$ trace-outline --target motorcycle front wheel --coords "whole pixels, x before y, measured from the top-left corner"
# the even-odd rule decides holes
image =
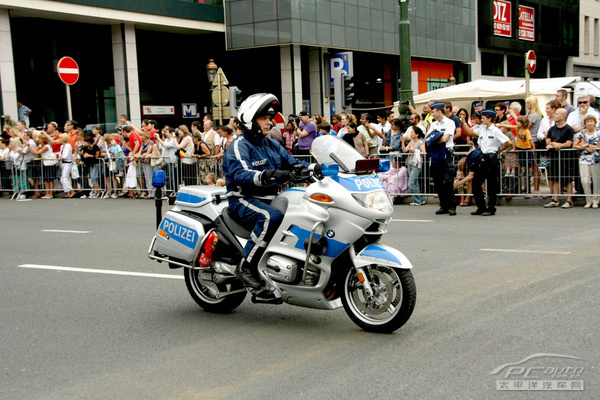
[[[416,287],[411,270],[397,269],[382,265],[371,265],[364,268],[373,290],[373,295],[370,299],[365,293],[363,284],[359,280],[355,269],[351,268],[347,273],[344,282],[341,299],[347,314],[356,324],[366,331],[380,333],[391,333],[405,324],[413,312],[416,302]]]
[[[236,280],[223,284],[218,285],[214,282],[201,279],[199,275],[199,269],[184,268],[184,274],[186,285],[191,296],[200,307],[209,312],[222,313],[229,313],[239,306],[244,300],[246,295],[246,291],[241,292],[217,298],[216,294],[224,293],[241,289],[244,287],[240,281]]]

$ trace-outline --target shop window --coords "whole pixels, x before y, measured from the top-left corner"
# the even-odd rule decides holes
[[[482,75],[504,76],[504,54],[489,53],[483,52],[481,54],[481,66],[482,70],[481,71]]]

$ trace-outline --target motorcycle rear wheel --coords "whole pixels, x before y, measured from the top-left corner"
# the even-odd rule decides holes
[[[353,322],[366,331],[378,333],[391,333],[405,324],[413,312],[416,302],[416,287],[411,270],[397,269],[382,265],[373,265],[364,267],[374,290],[373,299],[367,299],[362,286],[357,276],[354,268],[349,269],[344,280],[341,299],[346,312]]]
[[[239,306],[244,300],[246,295],[246,291],[217,298],[213,291],[221,293],[242,289],[244,287],[242,282],[236,280],[228,283],[218,285],[214,282],[201,279],[199,275],[199,269],[184,268],[184,274],[186,285],[191,296],[198,305],[208,312],[221,313],[229,313]]]

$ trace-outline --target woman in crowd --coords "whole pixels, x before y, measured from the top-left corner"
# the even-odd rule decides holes
[[[526,109],[527,111],[526,116],[529,121],[529,128],[535,149],[540,150],[546,150],[546,144],[544,140],[540,140],[537,135],[541,120],[543,116],[539,106],[537,97],[532,95],[526,98]],[[533,157],[533,189],[532,193],[535,197],[539,194],[540,178],[536,154],[534,152]],[[530,198],[530,196],[525,196],[525,198]]]
[[[102,145],[105,141],[102,135],[104,133],[99,125],[95,125],[92,129],[93,144],[101,148]]]
[[[215,159],[221,160],[225,152],[229,147],[231,143],[235,138],[232,130],[228,125],[225,125],[218,127],[217,132],[223,139],[221,143],[220,150],[219,154],[215,154]]]
[[[367,158],[369,154],[368,146],[366,141],[363,135],[357,130],[357,126],[355,122],[349,122],[345,128],[346,132],[342,139],[347,143],[356,149],[363,157]]]
[[[139,155],[138,160],[141,164],[145,181],[145,186],[148,193],[144,192],[141,193],[141,198],[154,198],[155,194],[155,189],[152,184],[153,167],[151,164],[151,160],[154,155],[154,148],[155,144],[150,140],[150,135],[147,131],[142,131],[140,135],[142,142],[141,154]]]
[[[421,171],[423,156],[426,152],[424,140],[424,133],[418,126],[414,126],[410,134],[410,141],[407,143],[402,142],[402,152],[409,154],[407,161],[407,165],[409,177],[409,183],[408,183],[410,192],[413,196],[413,201],[410,205],[417,206],[424,205],[425,203],[423,196],[419,195],[420,191],[419,182],[419,176]]]
[[[194,144],[188,128],[184,125],[179,126],[177,131],[180,136],[179,142],[176,142],[176,146],[182,155],[181,164],[182,162],[182,178],[185,185],[188,186],[197,184],[196,159],[191,156],[194,154]]]
[[[61,161],[61,176],[60,180],[63,188],[63,190],[66,194],[65,198],[70,198],[75,195],[71,183],[71,171],[74,164],[74,160],[72,148],[69,142],[69,135],[62,133],[59,137],[62,144],[59,153],[58,157]]]
[[[25,161],[24,163],[24,158],[22,150],[23,145],[20,139],[16,137],[12,137],[9,141],[9,158],[12,162],[14,167],[13,180],[13,192],[16,193],[27,190],[28,186],[27,173],[27,166]]]
[[[295,129],[294,125],[292,121],[288,121],[285,131],[283,132],[283,136],[285,143],[285,148],[288,153],[288,154],[292,155],[292,150],[295,140],[296,140],[295,135]]]
[[[211,170],[214,165],[214,159],[211,157],[212,153],[207,143],[203,141],[200,134],[193,134],[194,150],[192,157],[197,159],[198,172],[196,178],[198,183],[203,184],[205,180],[206,175],[211,172]]]
[[[575,135],[573,148],[580,150],[579,167],[581,181],[586,197],[586,203],[584,208],[599,208],[600,194],[600,132],[596,129],[598,122],[594,115],[586,115],[584,119],[585,130],[580,131]]]
[[[462,145],[471,145],[471,141],[468,135],[463,130],[460,138],[454,140],[455,144]],[[470,121],[468,111],[464,108],[460,108],[457,113],[457,115],[462,122],[463,118],[466,121]]]
[[[36,147],[29,146],[29,151],[33,154],[42,158],[42,174],[45,190],[46,188],[45,194],[42,198],[46,199],[53,198],[53,193],[51,190],[51,184],[56,176],[56,170],[55,166],[57,163],[56,157],[55,157],[50,143],[49,136],[45,133],[38,136],[38,146]]]
[[[402,151],[402,136],[403,124],[400,119],[393,119],[391,126],[391,131],[387,133],[386,138],[380,150],[381,153],[387,153],[395,151],[399,152]]]
[[[177,177],[178,165],[177,149],[175,139],[175,129],[169,127],[165,129],[163,127],[163,137],[156,136],[157,145],[158,143],[161,148],[161,154],[165,163],[164,170],[165,168],[165,186],[167,191],[177,192],[178,188],[178,181]]]

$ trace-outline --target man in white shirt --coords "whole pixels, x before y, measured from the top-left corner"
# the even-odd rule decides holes
[[[600,114],[590,106],[591,102],[589,96],[583,95],[578,98],[578,108],[568,114],[568,117],[566,123],[572,127],[576,133],[577,133],[585,129],[585,127],[583,122],[586,116],[591,115],[596,116],[596,120],[600,120]]]
[[[453,137],[455,133],[456,127],[454,122],[445,115],[445,103],[438,102],[431,105],[433,120],[426,137],[427,147],[427,152],[430,153],[430,148],[437,153],[435,157],[432,154],[431,169],[431,175],[433,179],[435,191],[437,192],[440,203],[440,209],[436,211],[436,215],[444,214],[448,214],[452,216],[456,216],[456,205],[454,199],[454,189],[453,185],[456,172],[453,160],[453,150],[454,144]],[[431,139],[441,134],[440,140],[433,140]]]

